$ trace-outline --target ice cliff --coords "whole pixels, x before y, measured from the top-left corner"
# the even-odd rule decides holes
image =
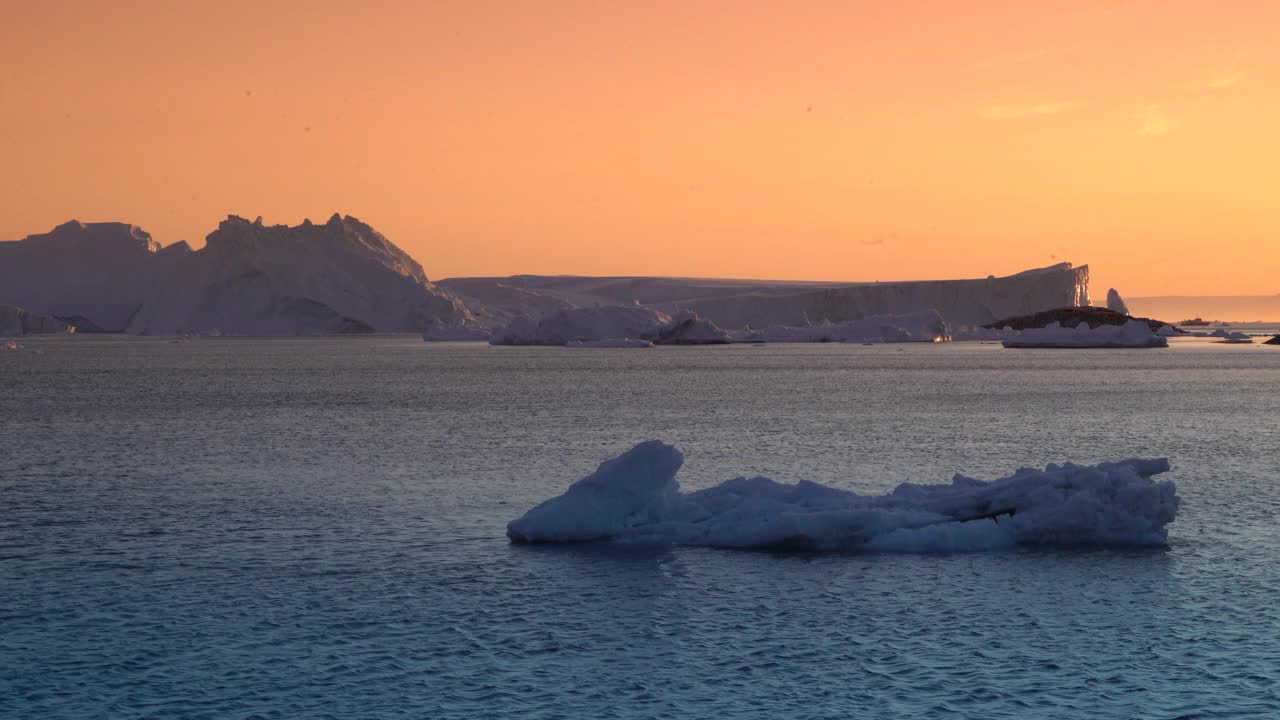
[[[463,303],[429,282],[420,265],[376,230],[353,217],[335,214],[325,224],[273,225],[229,215],[207,239],[206,246],[195,252],[184,242],[162,248],[138,227],[117,223],[66,223],[49,233],[0,244],[0,303],[12,303],[34,312],[63,317],[77,317],[100,328],[139,334],[221,333],[234,334],[321,334],[380,331],[421,332],[434,323],[462,327],[473,320]]]
[[[152,295],[156,281],[164,274],[163,264],[158,255],[159,245],[141,228],[123,223],[82,223],[74,220],[58,226],[47,233],[31,235],[20,241],[0,242],[0,303],[21,307],[32,313],[57,317],[82,315],[106,329],[125,329],[141,307]]]
[[[526,276],[429,281],[421,266],[375,229],[353,217],[335,214],[324,224],[273,225],[229,215],[196,251],[184,242],[162,247],[138,226],[121,223],[64,223],[50,232],[0,244],[0,303],[63,319],[83,331],[116,331],[143,334],[220,333],[262,335],[416,331],[428,339],[492,339],[497,344],[550,344],[632,337],[673,344],[723,343],[752,331],[774,341],[842,340],[877,341],[947,337],[946,327],[974,326],[1047,309],[1088,305],[1088,269],[1067,263],[999,278],[875,283],[826,283],[636,277],[601,278]],[[934,330],[917,327],[911,317],[934,312],[943,324]]]
[[[675,475],[684,461],[679,449],[651,440],[601,464],[596,471],[508,524],[507,535],[516,543],[552,543],[598,541],[826,551],[859,550],[909,552],[972,551],[1026,545],[1073,546],[1119,545],[1164,546],[1179,503],[1174,484],[1150,479],[1170,468],[1166,459],[1130,460],[1093,466],[1050,465],[1043,469],[1022,469],[1005,478],[987,482],[959,475],[944,485],[904,484],[884,496],[863,495],[810,482],[785,484],[763,477],[740,477],[700,491],[682,493]]]
[[[934,310],[951,326],[978,326],[1006,318],[1057,308],[1089,305],[1088,268],[1062,264],[1003,277],[981,279],[867,283],[820,283],[690,279],[674,278],[521,276],[502,278],[460,278],[441,281],[442,286],[457,293],[481,318],[499,318],[501,323],[517,315],[536,316],[572,307],[641,305],[673,315],[685,309],[725,330],[736,331],[749,327],[802,327],[828,323],[835,324],[887,315],[899,316]]]

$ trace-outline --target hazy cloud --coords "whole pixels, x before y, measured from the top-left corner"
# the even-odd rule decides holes
[[[1164,136],[1177,127],[1177,121],[1173,118],[1158,104],[1151,104],[1133,116],[1138,122],[1137,134],[1141,136],[1154,137]]]
[[[988,119],[1004,120],[1030,118],[1054,115],[1071,111],[1079,107],[1079,103],[1071,101],[1058,101],[1056,102],[1047,102],[1025,105],[995,105],[986,107],[981,110],[982,116]]]

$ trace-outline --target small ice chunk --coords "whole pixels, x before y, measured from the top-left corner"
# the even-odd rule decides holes
[[[653,343],[647,340],[635,338],[607,338],[596,340],[573,340],[566,343],[564,347],[571,348],[644,348],[653,347]]]

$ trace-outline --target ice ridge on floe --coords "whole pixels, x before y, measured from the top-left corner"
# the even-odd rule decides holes
[[[829,551],[949,552],[982,550],[1027,545],[1068,546],[1161,546],[1168,543],[1167,526],[1174,520],[1179,502],[1173,482],[1151,479],[1170,468],[1167,459],[1134,459],[1091,466],[1050,464],[1044,470],[1022,469],[1007,477],[988,482],[957,474],[948,485],[903,484],[884,496],[864,495],[807,481],[787,485],[764,477],[740,477],[706,489],[683,494],[675,477],[684,457],[676,447],[655,440],[641,443],[570,486],[562,495],[543,502],[508,524],[507,535],[515,543],[553,543],[605,541],[743,548],[775,548]]]

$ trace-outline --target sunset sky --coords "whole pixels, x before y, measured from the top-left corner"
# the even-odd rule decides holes
[[[1092,266],[1095,296],[1113,284],[1126,294],[1277,294],[1280,285],[1280,2],[1078,1],[1066,2],[349,2],[8,2],[0,10],[0,239],[16,239],[71,219],[138,223],[165,245],[184,238],[197,246],[228,212],[289,225],[341,211],[369,222],[421,261],[430,277],[521,273],[634,274],[840,280],[875,280],[986,276],[1067,260]]]

